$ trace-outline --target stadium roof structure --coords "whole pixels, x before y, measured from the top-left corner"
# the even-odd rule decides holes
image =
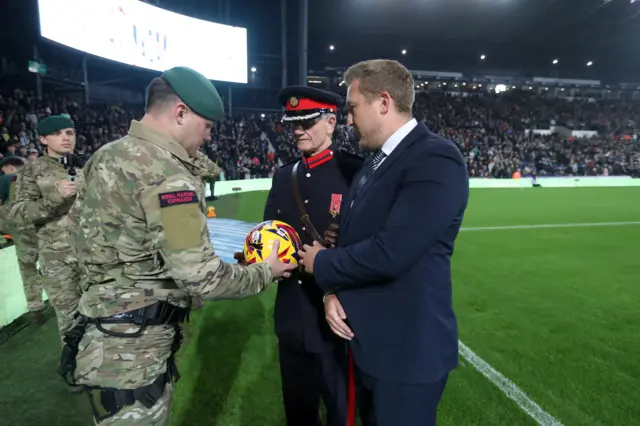
[[[359,60],[376,58],[397,58],[415,73],[418,86],[449,81],[456,83],[519,85],[563,88],[567,87],[640,91],[640,0],[397,0],[327,0],[320,2],[308,0],[308,76],[328,87],[338,87],[343,69]],[[205,0],[159,0],[161,8],[201,19],[241,26],[248,29],[248,65],[258,69],[248,85],[234,85],[234,106],[257,103],[259,99],[275,100],[275,94],[282,86],[282,37],[281,5],[286,1],[287,74],[291,82],[301,76],[298,69],[300,32],[300,0],[222,0],[212,3]],[[12,13],[0,40],[0,46],[19,71],[33,58],[35,46],[48,71],[42,81],[63,93],[81,91],[89,83],[91,96],[98,96],[100,87],[104,86],[104,95],[122,97],[115,87],[139,97],[154,73],[90,56],[46,42],[40,37],[37,16],[37,1],[6,0],[3,9]],[[208,54],[207,43],[220,43],[220,40],[198,40],[202,55]],[[28,73],[24,81],[33,85],[34,78]],[[231,85],[220,84],[224,92],[231,90]],[[555,80],[543,81],[538,78],[550,78]],[[19,78],[16,70],[11,78]],[[584,80],[574,84],[571,80]]]
[[[423,70],[410,70],[414,76],[416,92],[433,90],[446,92],[452,95],[464,93],[468,94],[481,92],[496,93],[509,92],[513,90],[527,91],[550,97],[593,99],[631,99],[640,100],[640,83],[625,82],[608,84],[599,80],[585,79],[554,78],[535,76],[472,74]],[[308,85],[335,91],[346,96],[346,85],[342,79],[347,67],[327,67],[323,69],[310,70],[307,80]]]
[[[368,58],[381,57],[397,59],[413,69],[433,69],[458,72],[482,71],[486,72],[588,79],[603,78],[614,81],[636,81],[640,68],[640,1],[624,0],[409,0],[398,2],[375,0],[329,0],[322,2],[309,2],[309,63],[311,67],[340,66]]]

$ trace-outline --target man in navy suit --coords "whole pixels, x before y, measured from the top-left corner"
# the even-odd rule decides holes
[[[366,426],[420,426],[435,425],[437,408],[451,370],[457,366],[458,342],[457,324],[452,304],[451,256],[468,201],[468,174],[462,155],[453,143],[429,131],[426,126],[413,118],[414,82],[411,73],[396,60],[370,60],[353,65],[346,71],[348,119],[359,133],[361,147],[374,152],[355,179],[345,202],[337,249],[326,249],[318,244],[306,245],[300,253],[304,270],[315,275],[317,284],[325,291],[325,316],[333,332],[349,341],[354,363],[361,419]]]

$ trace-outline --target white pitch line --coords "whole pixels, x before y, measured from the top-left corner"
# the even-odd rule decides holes
[[[459,354],[478,371],[486,377],[495,385],[509,398],[515,402],[518,406],[541,426],[563,426],[560,422],[546,412],[519,388],[466,346],[463,342],[459,341]],[[250,230],[253,226],[247,226],[236,221],[224,221],[219,219],[210,221],[212,226],[217,220],[225,232],[214,232],[215,226],[209,227],[212,237],[221,237],[218,242],[212,241],[216,251],[222,254],[231,253],[244,242],[239,239],[236,243],[234,236],[244,234]],[[532,225],[488,227],[460,228],[464,231],[489,230],[522,229],[570,227],[640,225],[640,222],[610,222],[606,223],[588,223],[566,224]]]
[[[484,227],[462,227],[460,231],[473,231],[496,230],[525,229],[557,228],[591,227],[606,226],[627,226],[640,225],[640,222],[637,221],[633,222],[606,222],[584,223],[547,224],[531,225],[524,225]]]
[[[546,412],[537,404],[532,400],[516,385],[476,354],[462,342],[458,341],[460,355],[471,364],[482,374],[486,377],[503,392],[506,396],[512,400],[524,411],[541,426],[562,426],[562,424],[552,416]]]

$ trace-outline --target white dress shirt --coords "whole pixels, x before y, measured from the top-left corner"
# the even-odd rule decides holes
[[[385,160],[410,132],[418,125],[417,119],[413,118],[406,123],[399,129],[391,135],[381,148],[381,151],[385,153],[386,156],[381,160],[376,168],[380,166]],[[323,303],[325,300],[327,295],[332,293],[328,293],[323,296]],[[354,202],[352,199],[351,204],[351,208]]]
[[[386,156],[382,159],[378,165],[378,168],[393,151],[412,130],[418,125],[417,119],[413,118],[406,123],[389,137],[389,139],[385,142],[381,148],[381,150]]]

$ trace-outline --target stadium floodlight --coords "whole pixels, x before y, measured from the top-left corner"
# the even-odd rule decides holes
[[[329,50],[333,51],[335,48],[335,46],[334,45],[330,45],[329,48]]]
[[[404,55],[406,55],[407,51],[406,49],[403,49],[401,53]]]
[[[593,61],[588,61],[586,65],[587,66],[589,67],[593,65]]]
[[[252,73],[256,73],[257,72],[257,68],[255,67],[251,67],[251,71]]]
[[[555,65],[559,63],[558,59],[554,59],[552,63]]]

